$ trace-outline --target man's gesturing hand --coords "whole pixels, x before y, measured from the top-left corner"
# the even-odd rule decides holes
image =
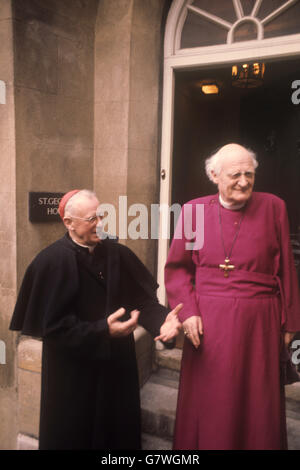
[[[110,336],[115,337],[122,337],[127,336],[133,332],[136,328],[138,323],[138,318],[140,313],[137,309],[130,312],[131,319],[124,321],[119,320],[125,313],[125,308],[121,308],[108,316],[107,320],[109,331]]]
[[[170,340],[177,336],[182,326],[179,320],[178,319],[178,314],[181,309],[182,309],[183,305],[184,304],[178,304],[167,316],[164,323],[162,325],[160,329],[160,335],[154,338],[156,340],[154,341],[160,340],[165,342]]]

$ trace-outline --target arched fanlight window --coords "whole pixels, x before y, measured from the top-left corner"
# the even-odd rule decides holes
[[[268,38],[300,33],[300,0],[187,0],[182,4],[180,17],[177,26],[174,52],[189,48],[226,44],[232,44],[236,42],[255,40],[262,40]]]

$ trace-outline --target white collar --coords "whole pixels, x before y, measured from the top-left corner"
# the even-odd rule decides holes
[[[242,208],[245,204],[246,203],[236,204],[232,204],[225,202],[222,198],[220,193],[219,195],[219,201],[222,206],[227,209],[232,210],[238,210]]]
[[[95,247],[96,246],[88,246],[81,244],[76,241],[71,237],[72,241],[76,244],[84,248],[87,248],[91,254],[94,251]]]

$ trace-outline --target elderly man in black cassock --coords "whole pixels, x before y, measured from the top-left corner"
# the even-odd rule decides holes
[[[100,241],[96,231],[102,219],[97,214],[99,202],[94,192],[86,190],[74,190],[66,194],[60,202],[59,211],[67,230],[65,236],[40,252],[29,266],[25,274],[12,318],[10,329],[43,339],[41,402],[39,444],[39,449],[141,449],[140,407],[139,386],[133,332],[139,322],[156,339],[168,342],[177,335],[181,326],[177,318],[180,305],[170,312],[158,302],[156,295],[157,284],[146,268],[130,249],[114,240],[106,238]]]

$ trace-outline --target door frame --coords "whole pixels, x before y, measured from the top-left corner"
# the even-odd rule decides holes
[[[175,72],[179,70],[184,71],[210,66],[221,66],[235,62],[274,59],[285,59],[300,56],[300,34],[289,35],[274,38],[262,39],[220,45],[179,50],[179,41],[186,14],[185,8],[187,4],[191,4],[191,0],[176,0],[172,3],[167,20],[164,44],[163,90],[162,107],[161,155],[160,206],[171,207],[172,173],[173,136],[174,110]],[[167,299],[164,284],[164,268],[167,258],[170,240],[162,236],[165,231],[162,227],[166,220],[161,210],[160,212],[158,249],[157,280],[159,285],[158,292],[158,298],[162,304],[167,305]],[[300,79],[300,76],[294,79]]]

